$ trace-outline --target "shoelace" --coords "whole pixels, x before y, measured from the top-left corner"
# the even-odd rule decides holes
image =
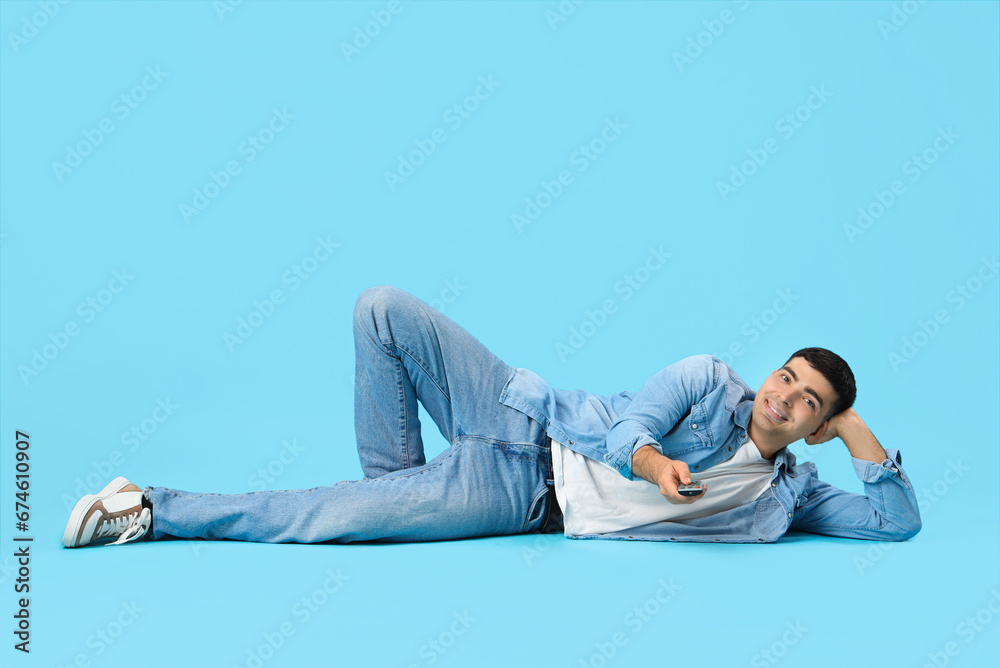
[[[113,521],[106,521],[99,529],[95,537],[103,537],[113,535],[121,530],[121,534],[116,541],[106,544],[110,545],[117,545],[132,541],[144,535],[147,531],[151,523],[151,511],[147,508],[143,508],[139,514],[119,518]]]
[[[127,529],[139,514],[137,511],[125,516],[118,516],[113,519],[104,519],[94,535],[94,539],[117,536]]]

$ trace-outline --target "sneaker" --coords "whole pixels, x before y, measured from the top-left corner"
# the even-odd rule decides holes
[[[104,539],[115,538],[110,544],[122,544],[139,538],[146,534],[152,523],[151,509],[144,502],[142,490],[120,475],[97,494],[89,494],[82,497],[74,507],[64,532],[63,545],[68,548],[77,547],[99,542],[108,542]]]

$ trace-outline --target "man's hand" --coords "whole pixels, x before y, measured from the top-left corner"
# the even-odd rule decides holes
[[[878,463],[882,462],[886,457],[885,451],[856,411],[852,408],[848,408],[832,417],[813,433],[804,438],[805,442],[810,445],[824,443],[835,437],[840,437],[844,442],[853,457]]]
[[[835,415],[828,420],[815,432],[805,437],[805,442],[810,445],[818,444],[826,442],[839,435],[838,430],[844,422],[853,419],[860,420],[860,417],[853,408],[848,408]]]
[[[652,445],[646,445],[638,449],[633,458],[633,474],[657,485],[661,494],[672,504],[691,504],[707,495],[708,484],[703,484],[704,491],[696,496],[681,496],[678,491],[678,485],[690,483],[691,479],[687,464],[681,461],[670,459],[661,454]]]

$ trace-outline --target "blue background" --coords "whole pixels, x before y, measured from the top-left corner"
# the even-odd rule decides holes
[[[934,655],[954,666],[984,667],[1000,656],[998,526],[998,279],[998,91],[997,2],[400,3],[280,3],[206,3],[3,2],[0,6],[0,218],[2,273],[0,596],[3,665],[224,666],[269,666],[730,665],[786,666],[925,665]],[[442,309],[507,363],[532,369],[557,386],[606,393],[638,389],[656,370],[693,353],[719,354],[754,388],[798,347],[827,346],[849,361],[858,379],[857,410],[885,447],[898,447],[921,500],[924,530],[905,544],[790,534],[774,545],[661,544],[528,535],[421,544],[317,546],[178,541],[70,551],[58,543],[73,502],[120,474],[139,484],[218,492],[311,487],[362,476],[354,444],[352,306],[363,287],[395,284]],[[15,429],[31,433],[32,653],[12,650]],[[817,447],[791,446],[831,484],[861,492],[845,446],[837,439]],[[276,288],[285,299],[244,341],[227,347],[225,338]],[[241,170],[189,221],[180,212],[231,160]],[[283,277],[315,251],[318,236],[340,246],[295,289]],[[438,129],[445,139],[393,188],[385,179]],[[295,116],[252,159],[240,146],[271,123],[276,108]],[[114,128],[69,172],[55,167],[104,120]],[[322,589],[328,570],[348,578],[307,619],[294,606]],[[864,229],[848,229],[896,180],[905,190]],[[423,413],[428,461],[447,446]],[[565,169],[573,179],[555,199],[537,197]],[[529,224],[515,225],[528,197],[546,205]],[[661,268],[644,273],[650,246],[670,255]],[[735,169],[753,173],[724,197],[719,190]],[[661,579],[680,588],[668,603],[656,601]],[[607,120],[621,127],[611,143],[598,141]],[[161,423],[153,419],[158,400],[176,405]],[[771,138],[767,162],[743,164]],[[779,290],[793,295],[790,306],[772,312]],[[980,614],[980,631],[958,626]],[[791,136],[781,119],[800,114]],[[104,298],[100,313],[78,307]],[[447,110],[465,104],[460,125]],[[590,317],[608,299],[614,312]],[[914,172],[913,157],[934,159]],[[123,290],[113,271],[131,276]]]

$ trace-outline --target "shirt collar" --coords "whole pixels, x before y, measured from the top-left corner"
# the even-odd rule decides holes
[[[751,416],[753,403],[753,398],[751,397],[740,402],[734,411],[733,418],[736,424],[742,428],[745,433],[748,433],[749,421]]]

